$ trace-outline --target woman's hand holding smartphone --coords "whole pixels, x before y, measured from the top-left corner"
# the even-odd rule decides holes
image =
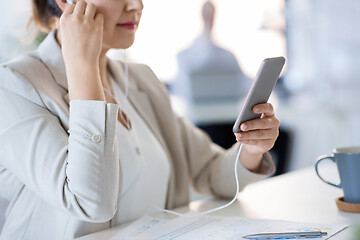
[[[279,128],[280,122],[275,115],[273,106],[269,103],[267,103],[269,97],[274,87],[286,60],[282,57],[278,57],[276,58],[269,58],[264,60],[261,65],[255,80],[250,90],[242,110],[234,125],[233,131],[234,131],[237,141],[244,144],[242,151],[240,160],[244,166],[251,170],[256,171],[259,166],[262,155],[273,147],[279,134]]]
[[[99,64],[100,54],[102,49],[103,29],[103,25],[104,19],[102,13],[96,13],[96,6],[92,3],[87,3],[83,0],[81,0],[73,4],[69,4],[65,9],[60,19],[60,26],[62,51],[65,64],[69,88],[69,94],[70,100],[77,99],[84,99],[105,101],[100,75]]]
[[[235,133],[236,139],[239,142],[244,144],[242,151],[247,155],[257,156],[258,154],[258,159],[261,160],[263,154],[271,149],[274,145],[277,138],[279,134],[279,129],[280,121],[275,115],[273,106],[269,103],[254,105],[253,109],[254,113],[262,114],[261,118],[256,119],[245,122],[240,125],[242,132]],[[252,161],[247,162],[249,163],[242,162],[245,166],[256,165],[256,162]],[[250,159],[254,158],[245,157],[244,160]]]

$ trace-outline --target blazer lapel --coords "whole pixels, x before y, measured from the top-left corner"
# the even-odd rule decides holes
[[[60,46],[57,42],[56,37],[57,30],[52,30],[40,45],[38,48],[39,57],[42,62],[49,71],[54,79],[66,92],[63,98],[67,104],[69,104],[68,87],[65,66]],[[48,52],[51,51],[51,54]]]
[[[162,137],[160,128],[152,107],[150,100],[147,94],[139,89],[139,86],[134,78],[134,74],[130,74],[129,70],[128,89],[128,96],[129,100],[138,113],[143,119],[164,148],[164,149],[168,149]],[[124,79],[124,65],[122,62],[108,59],[108,67],[115,80],[119,85],[125,93],[125,89],[124,82],[119,79]]]

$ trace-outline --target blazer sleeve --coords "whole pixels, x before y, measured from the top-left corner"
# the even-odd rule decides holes
[[[237,143],[232,146],[232,148],[225,150],[211,141],[207,134],[182,117],[177,116],[178,121],[182,134],[183,143],[185,147],[186,157],[188,161],[189,171],[194,188],[201,193],[210,194],[222,198],[233,198],[236,193],[235,173],[234,170],[237,153],[240,145]],[[236,170],[238,174],[239,188],[241,190],[248,184],[266,178],[275,172],[275,166],[269,153],[265,153],[262,160],[259,173],[254,173],[248,170],[239,162]]]
[[[57,116],[53,115],[44,105],[41,98],[30,82],[22,75],[6,67],[0,67],[0,165],[12,173],[27,187],[41,199],[83,221],[102,222],[109,220],[115,213],[119,186],[119,165],[115,134],[118,107],[114,104],[108,104],[102,101],[76,100],[70,102],[69,128],[68,132],[63,128]]]

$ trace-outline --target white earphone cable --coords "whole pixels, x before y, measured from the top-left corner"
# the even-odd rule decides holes
[[[128,110],[128,90],[129,86],[128,73],[128,64],[126,56],[126,51],[125,49],[123,53],[124,59],[123,58],[124,64],[124,84],[125,90],[124,95],[125,93],[124,105],[122,109],[119,110],[123,112],[127,110]],[[128,130],[129,129],[130,131],[131,127],[131,123],[129,118],[125,119],[123,114],[119,114],[120,117],[125,124]],[[115,96],[108,90],[109,89],[103,88],[104,92],[106,92],[110,97],[116,101],[116,100]]]
[[[125,49],[123,53],[124,57],[124,66],[125,64],[124,69],[125,67],[124,71],[125,85],[125,95],[126,101],[127,103],[128,97],[128,83],[129,85],[128,76],[128,63],[126,55],[126,51]]]
[[[229,206],[237,199],[239,192],[239,185],[237,168],[239,160],[239,157],[243,147],[243,144],[241,144],[238,151],[235,161],[234,172],[236,184],[236,193],[234,197],[231,201],[224,205],[219,207],[202,212],[198,213],[188,214],[183,214],[173,211],[165,209],[161,209],[156,207],[154,207],[158,210],[163,212],[168,213],[179,216],[186,217],[193,217],[200,216],[214,212],[225,208]]]

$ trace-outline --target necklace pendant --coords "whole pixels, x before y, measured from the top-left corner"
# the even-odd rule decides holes
[[[130,131],[132,128],[131,122],[125,113],[120,109],[119,110],[118,115],[118,119],[125,128]]]

